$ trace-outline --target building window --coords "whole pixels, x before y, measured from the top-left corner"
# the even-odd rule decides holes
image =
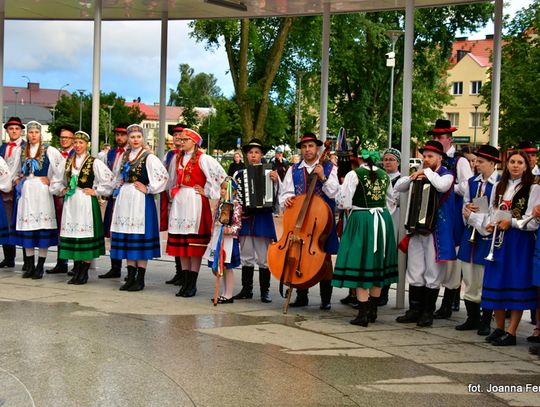
[[[447,113],[446,115],[448,120],[451,122],[451,126],[454,127],[459,127],[459,113]]]
[[[453,95],[462,95],[463,93],[463,82],[453,82]]]
[[[478,95],[480,92],[482,84],[482,81],[471,81],[471,95]]]
[[[470,117],[471,119],[471,123],[470,127],[473,128],[482,128],[483,120],[483,114],[482,112],[478,112],[476,113],[472,112]]]

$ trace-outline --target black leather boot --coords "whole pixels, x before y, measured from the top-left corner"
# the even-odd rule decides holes
[[[185,279],[185,271],[183,270],[182,269],[180,257],[176,256],[178,257],[175,257],[175,274],[171,279],[166,281],[167,282],[164,283],[173,285],[180,286],[182,285]]]
[[[307,306],[309,302],[308,298],[308,294],[309,290],[307,289],[297,289],[297,294],[296,298],[294,302],[289,304],[289,307],[300,307]]]
[[[369,301],[364,301],[366,302],[359,302],[358,313],[357,317],[349,322],[351,324],[366,327],[368,326],[369,320]]]
[[[80,273],[81,261],[74,261],[73,271],[73,275],[71,279],[66,283],[70,284],[76,284],[76,283],[80,277]]]
[[[120,259],[115,259],[111,258],[111,269],[107,272],[98,276],[98,278],[104,279],[111,278],[117,278],[121,277],[122,260]]]
[[[23,267],[25,271],[22,276],[22,278],[30,278],[33,276],[35,269],[35,256],[26,256],[24,259],[24,265]]]
[[[426,287],[424,294],[424,303],[422,313],[418,319],[417,326],[422,327],[428,327],[433,324],[434,314],[439,293],[439,289],[431,289]]]
[[[48,274],[64,274],[68,272],[68,262],[66,259],[62,259],[59,257],[60,253],[60,250],[58,250],[57,255],[57,262],[55,266],[51,269],[47,269],[46,272]]]
[[[80,261],[79,268],[78,277],[74,283],[72,284],[79,285],[83,285],[87,283],[88,279],[88,273],[91,263],[82,261]]]
[[[183,290],[180,296],[187,298],[195,296],[197,291],[197,286],[196,286],[199,273],[197,272],[192,271],[188,271],[188,279],[186,283],[185,290]]]
[[[350,291],[348,295],[340,300],[341,304],[345,305],[349,305],[353,306],[357,304],[358,302],[356,295],[356,291],[355,288],[352,292]]]
[[[454,328],[459,331],[474,330],[478,330],[480,323],[480,304],[468,300],[464,300],[467,311],[467,318],[464,323],[459,325]]]
[[[331,298],[333,290],[332,283],[331,285],[331,280],[321,280],[319,284],[321,303],[319,308],[326,311],[331,309]]]
[[[15,266],[15,259],[16,249],[14,245],[3,245],[4,261],[3,259],[0,263],[0,268],[11,268]]]
[[[253,284],[254,266],[242,266],[242,287],[241,291],[237,294],[232,297],[235,299],[249,299],[253,298]]]
[[[454,300],[456,290],[447,288],[445,288],[443,299],[440,307],[434,314],[434,319],[447,319],[451,317],[452,313],[452,307]]]
[[[269,292],[271,274],[269,269],[259,267],[259,281],[261,298],[261,302],[266,303],[271,303],[272,299]]]
[[[137,277],[135,281],[135,282],[126,290],[131,292],[136,291],[140,291],[144,289],[145,285],[145,275],[146,269],[138,266],[137,271]]]
[[[389,299],[388,297],[389,293],[390,285],[385,285],[387,286],[382,287],[381,292],[379,299],[378,306],[383,306],[387,305]]]
[[[137,267],[133,266],[128,266],[127,268],[128,272],[127,279],[125,283],[119,288],[119,290],[126,291],[135,283],[137,276]]]
[[[40,279],[43,277],[44,271],[44,266],[46,259],[45,257],[38,257],[38,262],[34,272],[31,278],[34,279]]]
[[[28,270],[27,268],[30,263],[28,262],[27,261],[28,256],[27,255],[26,250],[23,246],[22,250],[23,254],[23,265],[21,270],[23,271],[27,271]]]
[[[453,290],[455,291],[454,298],[451,310],[457,312],[460,310],[461,293],[461,289],[460,288]]]
[[[409,310],[407,310],[405,314],[396,318],[396,322],[401,323],[414,323],[418,321],[422,312],[424,300],[425,291],[426,287],[422,286],[421,287],[409,285]]]
[[[481,336],[486,336],[490,335],[491,331],[491,323],[493,311],[492,309],[488,309],[484,308],[486,309],[482,309],[482,315],[480,319],[479,327],[477,331],[477,334]]]
[[[370,323],[374,323],[376,321],[377,317],[379,303],[380,297],[374,297],[370,296],[369,299],[369,307],[368,318]]]

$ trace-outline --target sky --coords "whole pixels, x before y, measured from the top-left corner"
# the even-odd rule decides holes
[[[31,82],[40,82],[40,87],[58,89],[67,84],[64,88],[72,93],[79,88],[90,94],[92,86],[93,22],[38,21],[5,21],[4,85],[25,87],[29,77]],[[106,21],[102,23],[101,88],[104,92],[115,92],[129,101],[140,97],[142,102],[152,104],[159,101],[160,40],[161,27],[160,22],[144,22],[140,21],[112,22]],[[228,63],[224,49],[205,50],[204,45],[189,37],[188,21],[169,21],[168,42],[167,90],[175,88],[179,80],[179,64],[187,62],[196,72],[212,73],[217,79],[217,83],[225,96],[231,96],[233,92],[232,80],[228,72]],[[504,10],[505,14],[514,15],[516,11],[529,5],[533,0],[511,0]],[[478,33],[468,35],[472,38],[480,38],[493,33],[493,24]]]

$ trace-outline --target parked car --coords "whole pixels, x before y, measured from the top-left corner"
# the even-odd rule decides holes
[[[410,158],[409,161],[409,166],[410,170],[414,170],[415,171],[419,169],[422,165],[422,159],[418,158]]]

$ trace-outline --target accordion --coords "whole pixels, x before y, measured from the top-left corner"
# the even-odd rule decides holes
[[[409,193],[404,227],[409,233],[426,235],[432,233],[435,227],[436,221],[436,216],[438,208],[438,198],[436,188],[425,178],[412,181],[409,188]]]
[[[245,209],[268,208],[273,206],[274,200],[274,189],[272,180],[269,175],[272,171],[272,164],[258,164],[256,165],[247,165],[238,181],[239,192],[239,196],[243,206]]]

